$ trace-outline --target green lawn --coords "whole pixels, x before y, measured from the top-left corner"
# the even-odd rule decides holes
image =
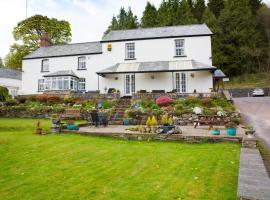
[[[236,194],[240,145],[231,143],[209,144],[186,144],[170,142],[149,142],[125,141],[116,139],[82,136],[73,134],[65,135],[50,135],[40,136],[33,134],[36,120],[27,119],[8,119],[0,118],[0,200],[12,199],[16,200],[71,199],[106,199],[128,200],[151,199],[155,200],[162,199],[178,199],[191,200],[202,199],[207,200],[216,199],[221,200],[226,199],[230,200],[237,199]],[[48,128],[48,121],[41,120],[41,125]]]

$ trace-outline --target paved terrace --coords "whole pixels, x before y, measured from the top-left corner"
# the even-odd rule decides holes
[[[160,135],[149,133],[141,133],[137,131],[131,131],[127,130],[128,126],[117,125],[113,125],[106,127],[93,127],[95,126],[88,127],[81,127],[78,132],[82,134],[88,135],[105,136],[117,137],[131,139],[147,139],[151,138],[154,139],[179,140],[183,140],[193,142],[198,142],[203,140],[214,141],[230,141],[241,142],[244,135],[244,130],[239,127],[237,131],[237,136],[227,136],[226,131],[224,127],[219,127],[221,131],[221,135],[217,136],[212,135],[210,129],[209,131],[209,126],[201,126],[196,128],[196,129],[192,126],[181,126],[181,131],[182,129],[183,134],[173,134],[168,136],[165,134],[158,134]]]

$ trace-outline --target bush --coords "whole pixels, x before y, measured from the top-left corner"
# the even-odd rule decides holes
[[[162,96],[158,98],[157,97],[156,104],[159,106],[166,106],[172,103],[173,101],[170,97],[166,96]]]
[[[14,106],[19,104],[17,100],[13,99],[7,99],[5,105],[8,106]]]
[[[68,95],[65,95],[64,98],[64,103],[68,104],[69,103],[74,103],[75,102],[72,96]]]
[[[59,96],[51,96],[47,98],[47,102],[50,104],[56,104],[61,102],[61,100]]]
[[[9,97],[9,92],[7,88],[5,87],[0,86],[0,102],[5,102],[10,96]]]
[[[37,101],[41,103],[46,103],[48,99],[47,95],[37,95],[36,98]]]
[[[36,96],[34,95],[32,95],[28,97],[27,101],[33,102],[36,101]]]
[[[19,103],[24,104],[26,102],[27,98],[22,96],[19,96],[17,99]]]
[[[61,113],[65,111],[65,109],[62,105],[58,104],[56,105],[54,105],[52,109],[53,111],[53,112],[57,113]]]

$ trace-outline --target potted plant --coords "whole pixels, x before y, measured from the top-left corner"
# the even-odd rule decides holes
[[[151,121],[151,129],[152,133],[155,133],[157,128],[156,125],[157,125],[157,121],[154,115],[153,114]]]
[[[40,121],[38,119],[36,130],[36,134],[42,135],[42,128],[40,126]]]
[[[249,126],[244,127],[245,131],[245,135],[246,134],[248,138],[252,138],[255,132],[255,130],[253,126],[251,125],[247,125]]]
[[[235,136],[236,134],[236,132],[237,124],[233,122],[230,122],[226,124],[227,131],[227,135],[231,136]]]
[[[217,128],[213,128],[212,131],[212,135],[220,135],[220,129],[216,127]]]

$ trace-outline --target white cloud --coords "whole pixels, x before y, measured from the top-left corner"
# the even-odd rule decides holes
[[[135,14],[140,18],[146,4],[147,0],[28,0],[28,17],[37,14],[47,15],[49,17],[53,17],[66,20],[70,22],[72,30],[72,42],[79,42],[96,41],[100,40],[104,32],[110,23],[113,14],[117,15],[121,6],[127,8],[130,6]],[[5,57],[8,52],[10,46],[14,41],[12,35],[12,31],[18,22],[25,19],[25,4],[26,0],[0,0],[0,56]],[[148,0],[153,3],[158,7],[162,0]],[[270,0],[266,0],[268,4]]]

